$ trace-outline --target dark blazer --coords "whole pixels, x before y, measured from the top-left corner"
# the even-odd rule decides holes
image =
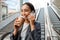
[[[27,30],[26,37],[25,37],[25,40],[41,40],[41,27],[39,22],[35,22],[35,30],[34,30],[31,32],[31,30],[29,26],[27,31]],[[21,30],[18,31],[18,33],[16,34],[16,36],[14,36],[12,33],[10,37],[11,40],[21,40],[21,30],[22,30],[22,27]],[[30,25],[29,25],[30,26]]]

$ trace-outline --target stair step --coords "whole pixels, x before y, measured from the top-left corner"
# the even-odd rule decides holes
[[[59,21],[50,21],[53,23],[60,23]]]
[[[40,39],[43,40],[45,40],[45,38]]]
[[[58,30],[60,30],[60,28],[55,28]]]
[[[42,26],[41,25],[41,29],[44,29],[46,27]]]
[[[53,23],[53,25],[60,25],[60,23]]]
[[[46,31],[44,30],[46,29],[41,29],[42,32]]]
[[[46,33],[42,32],[41,31],[41,35],[44,35]]]
[[[41,38],[45,38],[44,35],[41,35]]]
[[[41,26],[44,26],[46,24],[41,24]]]
[[[55,24],[55,25],[52,26],[54,27],[59,27],[60,29],[60,25]]]
[[[56,19],[51,19],[51,21],[59,21],[59,18],[58,20]]]

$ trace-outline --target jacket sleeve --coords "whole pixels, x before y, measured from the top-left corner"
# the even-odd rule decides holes
[[[14,33],[11,33],[10,38],[10,40],[18,40],[19,37],[21,39],[20,33],[21,33],[22,28],[20,28],[17,33],[15,37],[13,34]]]
[[[10,38],[10,40],[17,40],[18,38],[18,32],[15,37],[13,34],[14,33],[11,33]]]
[[[35,28],[36,29],[31,32],[31,36],[33,37],[33,40],[41,40],[41,28],[40,23],[36,23]]]

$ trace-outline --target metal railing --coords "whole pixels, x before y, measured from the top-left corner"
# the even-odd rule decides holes
[[[54,5],[53,3],[51,3],[51,7],[57,15],[60,18],[60,11],[58,7]],[[60,20],[60,19],[59,20]]]
[[[38,11],[36,13],[36,19],[35,20],[39,19],[38,18],[38,14],[39,16],[40,9],[38,9]]]
[[[45,15],[44,13],[45,21],[45,40],[59,40],[60,38],[60,36],[55,32],[53,28],[53,24],[51,22],[48,12],[47,5],[45,8]]]

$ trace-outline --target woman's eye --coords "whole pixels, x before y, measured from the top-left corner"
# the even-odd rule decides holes
[[[25,12],[28,12],[30,10],[25,10]]]
[[[28,12],[30,10],[25,9],[23,10],[20,11],[22,12]]]

